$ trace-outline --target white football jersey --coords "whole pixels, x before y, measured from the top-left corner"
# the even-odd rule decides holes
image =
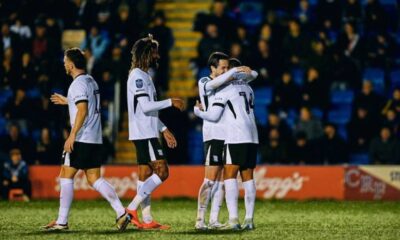
[[[203,141],[216,140],[224,140],[225,138],[225,134],[224,129],[220,121],[215,123],[205,120],[203,120],[203,126],[202,130],[203,136]],[[207,92],[206,88],[206,84],[210,81],[212,81],[213,80],[209,77],[204,77],[199,80],[198,84],[200,100],[202,105],[204,109],[206,112],[208,108],[212,106],[214,100],[214,96],[216,91],[208,90]]]
[[[136,67],[130,72],[127,85],[129,128],[129,140],[135,140],[155,138],[159,138],[159,131],[166,128],[159,119],[157,111],[171,106],[171,99],[161,101],[157,101],[157,96],[154,84],[149,74]],[[147,103],[146,104],[148,108],[150,105],[153,110],[148,112],[143,109],[139,103],[139,98],[146,98]]]
[[[219,123],[224,127],[225,133],[225,144],[248,143],[258,143],[258,135],[254,113],[254,94],[252,89],[244,80],[236,80],[219,89],[214,96],[213,105],[214,106],[224,107],[224,111]]]
[[[71,128],[73,128],[75,122],[76,116],[78,110],[76,104],[83,101],[88,103],[88,113],[81,128],[78,132],[75,141],[78,142],[89,143],[93,143],[102,144],[102,132],[100,110],[100,93],[98,85],[91,75],[83,74],[76,77],[71,84],[68,90],[68,96],[67,94],[69,112]]]

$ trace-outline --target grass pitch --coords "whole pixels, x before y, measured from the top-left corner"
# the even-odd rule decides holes
[[[195,239],[353,239],[400,239],[400,202],[349,202],[315,201],[295,202],[289,201],[257,201],[256,206],[255,220],[256,230],[236,232],[226,231],[214,231],[200,232],[194,230],[194,225],[197,203],[193,200],[181,199],[177,200],[165,200],[153,201],[152,206],[153,215],[160,222],[170,224],[172,228],[166,231],[139,231],[130,226],[126,231],[121,233],[117,231],[114,225],[115,218],[114,213],[106,201],[75,201],[72,206],[71,215],[69,221],[70,229],[66,232],[43,232],[40,227],[56,217],[58,209],[58,201],[35,201],[27,203],[15,202],[11,203],[5,202],[0,202],[0,239],[118,239],[155,239],[159,240],[168,239],[190,240]],[[225,221],[227,217],[227,212],[224,206],[220,216],[220,221]],[[240,208],[241,221],[244,214],[244,207],[241,203]]]

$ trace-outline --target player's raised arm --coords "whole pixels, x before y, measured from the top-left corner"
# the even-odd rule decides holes
[[[183,109],[184,103],[183,105],[183,100],[175,98],[171,99],[168,99],[160,101],[150,101],[148,94],[147,96],[140,97],[138,98],[138,102],[141,108],[145,114],[152,112],[161,110],[172,106],[177,108],[182,111]]]
[[[225,73],[220,75],[211,81],[206,82],[204,86],[205,92],[208,96],[210,94],[212,90],[214,90],[218,88],[229,81],[233,79],[234,79],[233,75],[240,73],[244,73],[247,69],[243,67],[234,67]]]
[[[243,80],[248,83],[256,79],[258,75],[258,73],[256,71],[252,70],[249,71],[251,72],[238,72],[233,75],[233,78],[239,80],[239,79]]]

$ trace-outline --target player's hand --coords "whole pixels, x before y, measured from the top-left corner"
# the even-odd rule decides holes
[[[177,142],[173,134],[167,129],[166,130],[162,132],[164,138],[166,142],[168,147],[170,148],[174,148],[177,147]]]
[[[64,147],[64,151],[68,153],[71,153],[73,151],[73,147],[75,140],[75,135],[73,134],[71,134],[67,139],[65,142]]]
[[[14,175],[13,175],[11,179],[12,182],[18,182],[18,177]]]
[[[251,68],[250,68],[247,66],[239,66],[241,67],[237,67],[237,71],[239,72],[243,72],[247,74],[251,74]]]
[[[57,93],[53,93],[55,94],[51,95],[50,99],[54,104],[59,105],[67,105],[68,103],[68,102],[67,98]]]
[[[171,99],[172,103],[172,106],[180,110],[181,111],[183,111],[184,107],[184,103],[182,99],[174,98]]]
[[[199,101],[200,100],[196,100],[196,105],[194,106],[198,108],[202,111],[204,111],[204,109],[202,105]]]

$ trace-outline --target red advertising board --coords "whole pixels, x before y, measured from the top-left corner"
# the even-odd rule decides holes
[[[259,166],[255,171],[255,178],[257,190],[257,197],[265,199],[344,199],[344,167],[328,167],[296,166],[292,167],[280,166]],[[172,166],[170,169],[170,178],[156,190],[151,196],[155,198],[168,197],[184,197],[197,198],[198,190],[204,178],[204,167],[200,166]],[[32,183],[32,196],[35,199],[52,198],[58,198],[59,194],[58,176],[59,172],[59,167],[51,166],[34,166],[30,168],[30,175]],[[115,188],[118,194],[122,198],[131,198],[135,196],[137,176],[136,172],[137,168],[132,166],[104,166],[102,170],[103,177],[107,179]],[[89,186],[83,173],[79,172],[74,181],[75,195],[75,199],[93,199],[101,196]]]
[[[345,174],[345,199],[352,200],[400,200],[400,166],[354,166],[352,167],[347,167]]]

